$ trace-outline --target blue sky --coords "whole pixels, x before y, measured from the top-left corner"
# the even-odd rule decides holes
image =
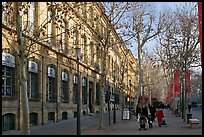
[[[177,5],[178,6],[184,5],[185,2],[155,2],[156,6],[157,6],[157,10],[162,11],[168,9],[170,9],[175,10]]]
[[[156,7],[156,9],[154,9],[158,12],[156,13],[162,12],[166,10],[174,10],[172,11],[176,10],[177,6],[179,9],[179,7],[183,7],[181,6],[183,5],[187,2],[150,2],[151,4],[152,5]],[[143,49],[144,50],[149,52],[153,52],[153,50],[157,44],[157,42],[155,41],[151,41],[147,43],[146,43]],[[131,48],[132,51],[134,56],[137,58],[137,47],[133,46],[135,47]]]
[[[156,13],[162,12],[166,10],[170,10],[170,9],[174,11],[178,6],[178,8],[183,6],[186,2],[152,2],[151,1],[152,5],[156,6],[156,10],[158,10],[158,12]],[[155,52],[153,50],[155,47],[157,43],[156,41],[151,41],[147,43],[146,43],[143,49],[143,50],[149,52],[147,53],[151,52]],[[202,73],[202,69],[199,65],[199,67],[192,68],[192,69],[201,74]],[[130,50],[132,50],[134,56],[137,58],[137,47],[134,47]]]

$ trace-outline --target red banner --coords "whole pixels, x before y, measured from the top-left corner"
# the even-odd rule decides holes
[[[185,72],[186,86],[187,86],[186,91],[187,96],[189,94],[191,89],[190,88],[190,72],[191,71],[187,70]]]
[[[200,45],[201,59],[201,66],[202,64],[202,2],[198,2],[198,18],[199,26],[200,40]]]
[[[180,96],[180,71],[177,69],[175,69],[174,72],[174,93],[176,96]]]

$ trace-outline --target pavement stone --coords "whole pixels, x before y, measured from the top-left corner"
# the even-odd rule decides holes
[[[147,130],[139,130],[139,124],[134,116],[131,119],[123,120],[121,114],[122,114],[121,110],[119,110],[115,113],[117,114],[116,123],[113,123],[113,111],[110,112],[110,117],[108,117],[108,113],[105,113],[103,117],[104,119],[103,128],[99,130],[98,127],[98,122],[99,114],[95,114],[92,116],[82,116],[81,119],[81,135],[202,135],[202,109],[196,108],[194,111],[194,107],[192,113],[192,118],[196,118],[200,120],[199,127],[194,129],[187,127],[187,123],[182,121],[184,120],[180,117],[176,117],[171,113],[172,112],[165,109],[164,111],[167,122],[167,127],[163,126],[159,127],[155,121],[153,124],[153,128],[147,128]],[[57,123],[50,123],[46,125],[43,126],[39,126],[31,127],[31,135],[76,135],[76,118],[71,118],[67,120],[60,121]],[[10,131],[8,132],[3,132],[3,135],[21,135],[21,131]],[[109,119],[107,118],[110,118],[110,122],[109,124]]]
[[[156,121],[153,124],[153,128],[147,128],[147,130],[139,130],[139,123],[135,121],[137,120],[134,118],[133,118],[130,120],[125,120],[121,121],[117,124],[113,124],[109,127],[106,127],[101,130],[99,130],[96,128],[87,129],[82,132],[82,135],[202,135],[202,116],[199,114],[194,113],[196,112],[192,112],[192,117],[194,118],[198,118],[200,121],[198,128],[192,129],[188,127],[186,122],[183,122],[183,119],[180,117],[176,117],[170,112],[172,111],[164,110],[165,115],[167,122],[167,127],[165,126],[159,127]]]

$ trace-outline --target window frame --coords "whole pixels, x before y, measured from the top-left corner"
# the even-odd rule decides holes
[[[2,78],[3,82],[2,87],[2,97],[11,97],[14,95],[13,91],[14,93],[13,88],[13,78],[14,68],[7,66],[3,65],[2,68]],[[10,95],[7,94],[7,88],[9,88],[10,86]],[[8,70],[8,68],[10,72],[10,76],[7,75]],[[7,82],[8,77],[10,80],[9,79],[10,83],[11,84],[7,84],[8,80]]]

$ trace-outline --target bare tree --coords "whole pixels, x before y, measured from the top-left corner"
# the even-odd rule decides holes
[[[194,71],[191,71],[191,80],[190,80],[191,82],[190,87],[191,85],[191,90],[189,94],[188,96],[187,94],[187,102],[197,102],[198,104],[202,104],[202,78],[201,74],[198,73]]]
[[[157,53],[160,57],[165,72],[169,71],[168,74],[170,77],[170,81],[173,81],[173,77],[172,75],[173,69],[178,68],[180,68],[181,74],[182,91],[182,102],[183,100],[182,107],[182,111],[183,111],[182,115],[185,122],[186,118],[184,109],[186,105],[186,79],[184,82],[183,79],[185,79],[184,74],[185,71],[190,68],[192,64],[199,64],[199,50],[198,46],[199,42],[198,36],[197,12],[195,3],[187,3],[181,8],[183,9],[177,9],[172,19],[174,20],[172,25],[171,25],[170,29],[161,35],[160,40],[161,47],[160,50],[161,52],[158,51]]]
[[[135,4],[134,1],[132,4],[131,2],[130,13],[132,14],[129,14],[131,19],[133,23],[128,32],[123,35],[129,36],[133,36],[136,43],[136,45],[132,45],[132,47],[137,47],[138,49],[138,58],[139,82],[139,89],[136,96],[135,105],[136,106],[138,102],[139,95],[144,93],[142,88],[143,86],[142,64],[141,61],[142,53],[142,49],[145,45],[148,42],[153,39],[157,37],[161,32],[166,31],[163,24],[164,24],[166,19],[164,15],[165,14],[161,14],[157,17],[156,13],[154,11],[154,7],[150,7],[149,3],[139,3]]]

